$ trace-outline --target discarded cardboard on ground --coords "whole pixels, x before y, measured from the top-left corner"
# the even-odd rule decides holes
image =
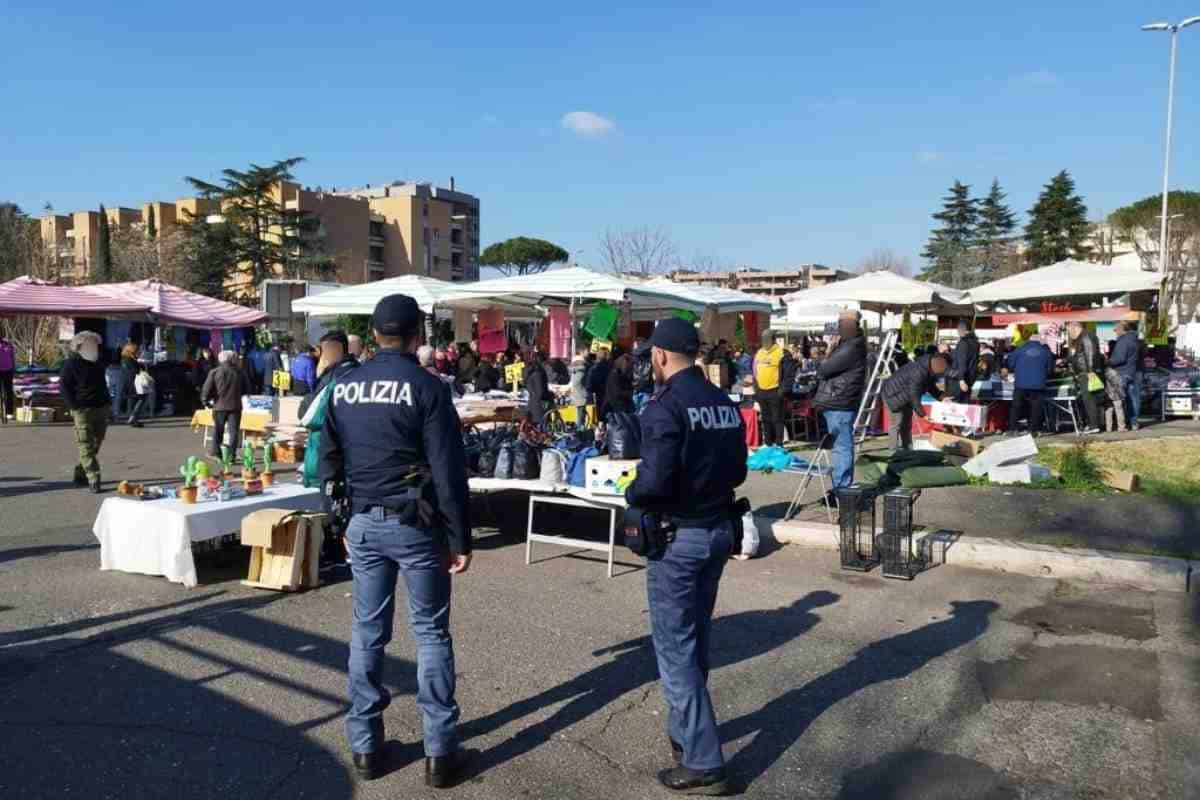
[[[1126,492],[1133,492],[1137,491],[1139,484],[1139,478],[1137,474],[1128,471],[1112,470],[1108,470],[1104,472],[1103,482],[1111,488]]]
[[[927,438],[914,438],[912,449],[918,451],[939,452],[942,450],[933,444],[931,440]]]
[[[980,453],[982,446],[979,441],[950,433],[934,430],[929,434],[929,442],[937,449],[972,459]]]
[[[994,484],[1030,484],[1036,481],[1049,480],[1052,476],[1051,472],[1046,466],[1030,463],[994,467],[988,471],[989,481]]]
[[[962,467],[972,477],[981,477],[995,467],[1019,464],[1030,460],[1038,454],[1038,448],[1032,436],[1028,434],[1020,437],[1003,440],[990,445],[979,454],[966,462]]]

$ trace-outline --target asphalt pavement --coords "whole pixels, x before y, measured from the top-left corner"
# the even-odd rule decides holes
[[[41,798],[467,798],[656,798],[666,796],[652,776],[669,761],[663,704],[648,639],[643,569],[626,553],[610,580],[598,555],[538,545],[533,566],[524,563],[522,498],[510,494],[478,509],[477,553],[470,572],[455,580],[454,628],[464,744],[473,753],[473,771],[458,788],[436,794],[421,784],[420,718],[415,706],[415,650],[402,625],[389,651],[387,679],[395,698],[387,713],[389,774],[369,784],[355,782],[342,737],[350,584],[343,570],[328,571],[321,589],[287,595],[241,587],[247,557],[239,547],[199,558],[200,586],[190,589],[153,577],[98,571],[99,553],[90,526],[101,499],[69,486],[73,443],[69,427],[0,427],[0,797]],[[990,798],[1200,798],[1200,644],[1196,596],[1105,588],[947,567],[933,568],[910,583],[839,570],[833,553],[786,546],[728,566],[714,624],[712,689],[731,775],[748,798]],[[106,479],[168,480],[200,441],[181,421],[155,421],[142,430],[114,427],[101,454]],[[603,521],[588,512],[536,520],[541,527],[598,535]],[[755,477],[750,488],[758,503],[785,502],[788,485]]]

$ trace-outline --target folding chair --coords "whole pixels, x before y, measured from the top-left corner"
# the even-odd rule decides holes
[[[823,491],[821,502],[825,505],[827,516],[831,525],[835,520],[832,506],[829,501],[829,493],[832,487],[832,463],[828,451],[834,439],[831,435],[825,434],[818,443],[816,451],[804,469],[790,468],[784,472],[801,475],[801,480],[785,515],[786,520],[791,520],[803,506],[802,500],[815,476],[819,481]]]

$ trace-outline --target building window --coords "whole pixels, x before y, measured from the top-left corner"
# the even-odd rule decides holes
[[[441,260],[440,256],[435,255],[433,258],[433,265],[435,270],[440,269],[441,264]]]
[[[461,253],[455,252],[451,254],[451,267],[456,270],[460,270],[462,266]]]
[[[376,262],[384,262],[384,248],[379,246],[371,246],[369,249],[369,260]]]
[[[458,245],[462,245],[462,233],[461,229],[451,229],[450,235],[452,244]]]
[[[424,244],[428,245],[430,242],[430,231],[427,227],[423,229],[423,234],[422,238]]]
[[[428,203],[422,203],[422,217],[428,217],[429,211]]]
[[[375,237],[384,238],[384,226],[382,222],[373,221],[369,223],[369,235]]]
[[[433,237],[435,242],[440,240],[440,228],[433,228]]]

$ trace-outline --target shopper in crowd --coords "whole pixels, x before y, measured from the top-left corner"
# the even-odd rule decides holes
[[[209,373],[202,390],[201,396],[204,403],[212,407],[214,428],[210,456],[219,457],[221,453],[220,449],[225,440],[228,427],[232,451],[236,453],[240,445],[240,425],[242,413],[242,399],[248,392],[244,377],[237,363],[237,356],[233,351],[220,351],[218,358],[218,367]]]
[[[498,354],[493,361],[486,356],[481,356],[478,366],[474,369],[473,382],[475,392],[484,393],[498,389],[502,384],[502,375],[497,366],[500,356]]]
[[[947,375],[947,394],[951,395],[959,403],[967,403],[971,401],[972,390],[978,374],[978,365],[980,348],[979,341],[966,319],[960,319],[957,325],[958,341],[954,347],[950,368]]]
[[[1085,417],[1085,425],[1084,434],[1092,434],[1100,432],[1101,419],[1099,406],[1096,395],[1091,386],[1091,377],[1103,374],[1103,359],[1096,336],[1085,329],[1081,322],[1073,321],[1068,324],[1069,346],[1067,364],[1073,376],[1077,392]]]
[[[355,358],[356,362],[361,362],[364,354],[364,347],[362,337],[350,333],[347,337],[349,355]]]
[[[818,369],[819,383],[813,401],[813,406],[821,412],[832,440],[833,467],[832,486],[828,499],[831,506],[837,502],[837,490],[850,486],[853,481],[854,463],[854,420],[862,399],[867,373],[867,351],[866,340],[859,325],[859,311],[848,311],[840,315],[838,323],[839,334],[833,338],[831,354]]]
[[[784,407],[785,399],[781,378],[783,373],[782,367],[785,355],[790,359],[784,347],[785,339],[779,336],[774,342],[762,346],[756,354],[754,360],[754,373],[755,399],[761,411],[763,434],[763,441],[766,446],[780,446],[783,441]]]
[[[292,360],[291,369],[291,394],[301,396],[309,394],[316,382],[316,365],[318,356],[314,353],[313,348],[306,347]]]
[[[998,370],[998,363],[993,346],[989,343],[981,342],[978,360],[978,373],[977,378],[982,381],[989,381]]]
[[[73,419],[79,459],[74,470],[74,484],[79,487],[88,486],[93,493],[101,493],[101,468],[97,458],[108,428],[111,399],[105,381],[104,368],[99,364],[101,337],[94,332],[86,331],[74,336],[71,345],[71,351],[60,373],[60,393]]]
[[[267,370],[267,360],[268,350],[255,344],[248,351],[245,359],[248,369],[253,381],[251,385],[252,393],[261,394],[270,384],[270,374]]]
[[[433,364],[438,374],[445,376],[452,374],[449,358],[447,351],[443,349],[435,349],[434,354],[434,360]]]
[[[304,418],[310,406],[328,385],[342,378],[359,365],[358,359],[349,352],[349,343],[347,335],[340,328],[326,332],[320,339],[320,357],[317,367],[317,381],[312,391],[302,400],[299,410],[299,417]]]
[[[581,429],[587,426],[589,420],[588,413],[589,398],[586,384],[588,347],[579,345],[569,367],[570,398],[576,412],[576,426]]]
[[[435,348],[430,345],[426,344],[418,347],[416,353],[418,363],[421,368],[432,375],[441,377],[435,365]]]
[[[883,382],[881,393],[890,413],[889,428],[889,445],[893,451],[900,449],[911,449],[913,416],[926,417],[921,400],[927,392],[938,396],[937,382],[948,370],[948,361],[945,355],[939,354],[923,355],[901,368]]]
[[[1018,432],[1018,422],[1027,411],[1030,432],[1037,437],[1043,430],[1043,410],[1047,382],[1053,374],[1054,356],[1037,335],[1030,337],[1021,347],[1009,354],[1002,375],[1012,374],[1014,379],[1013,399],[1010,406],[1009,429],[1010,435]]]
[[[1115,371],[1126,418],[1118,417],[1118,424],[1121,429],[1138,430],[1141,404],[1141,372],[1140,345],[1136,323],[1123,321],[1115,326],[1116,339],[1108,365],[1110,370]]]
[[[118,408],[118,414],[122,416],[128,413],[135,401],[135,394],[134,381],[138,373],[138,346],[128,341],[120,350],[120,363],[121,375],[118,387],[119,397],[116,404]]]
[[[741,347],[737,347],[734,352],[732,361],[735,371],[735,383],[741,383],[747,375],[750,375],[752,371],[752,357]]]
[[[476,352],[465,344],[461,344],[458,348],[459,358],[458,356],[457,373],[460,380],[466,382],[470,382],[474,374],[479,362]]]
[[[722,390],[728,393],[731,389],[736,379],[737,367],[730,353],[728,341],[721,338],[705,360],[706,366],[713,365],[723,368],[721,386]]]
[[[606,415],[614,412],[633,413],[635,410],[634,399],[633,367],[634,359],[630,353],[624,353],[613,361],[607,378],[603,403]]]
[[[14,377],[16,361],[16,349],[13,343],[0,334],[0,417],[5,421],[15,415],[15,404]]]
[[[612,364],[610,357],[610,352],[606,349],[600,349],[596,354],[596,359],[592,366],[587,378],[587,389],[592,396],[596,407],[597,421],[604,422],[606,410],[604,406],[604,402],[609,374]]]
[[[264,390],[267,395],[274,396],[276,393],[273,382],[275,373],[286,371],[282,354],[282,350],[279,344],[273,344],[264,361]]]
[[[139,428],[144,427],[139,415],[146,411],[153,417],[153,408],[149,406],[154,385],[154,381],[145,364],[138,364],[138,372],[134,379],[134,399],[127,422],[132,427]]]
[[[522,380],[527,392],[527,417],[532,424],[539,427],[543,425],[545,412],[553,405],[553,396],[549,390],[549,379],[540,354],[535,350],[531,350],[524,359],[525,363]]]

